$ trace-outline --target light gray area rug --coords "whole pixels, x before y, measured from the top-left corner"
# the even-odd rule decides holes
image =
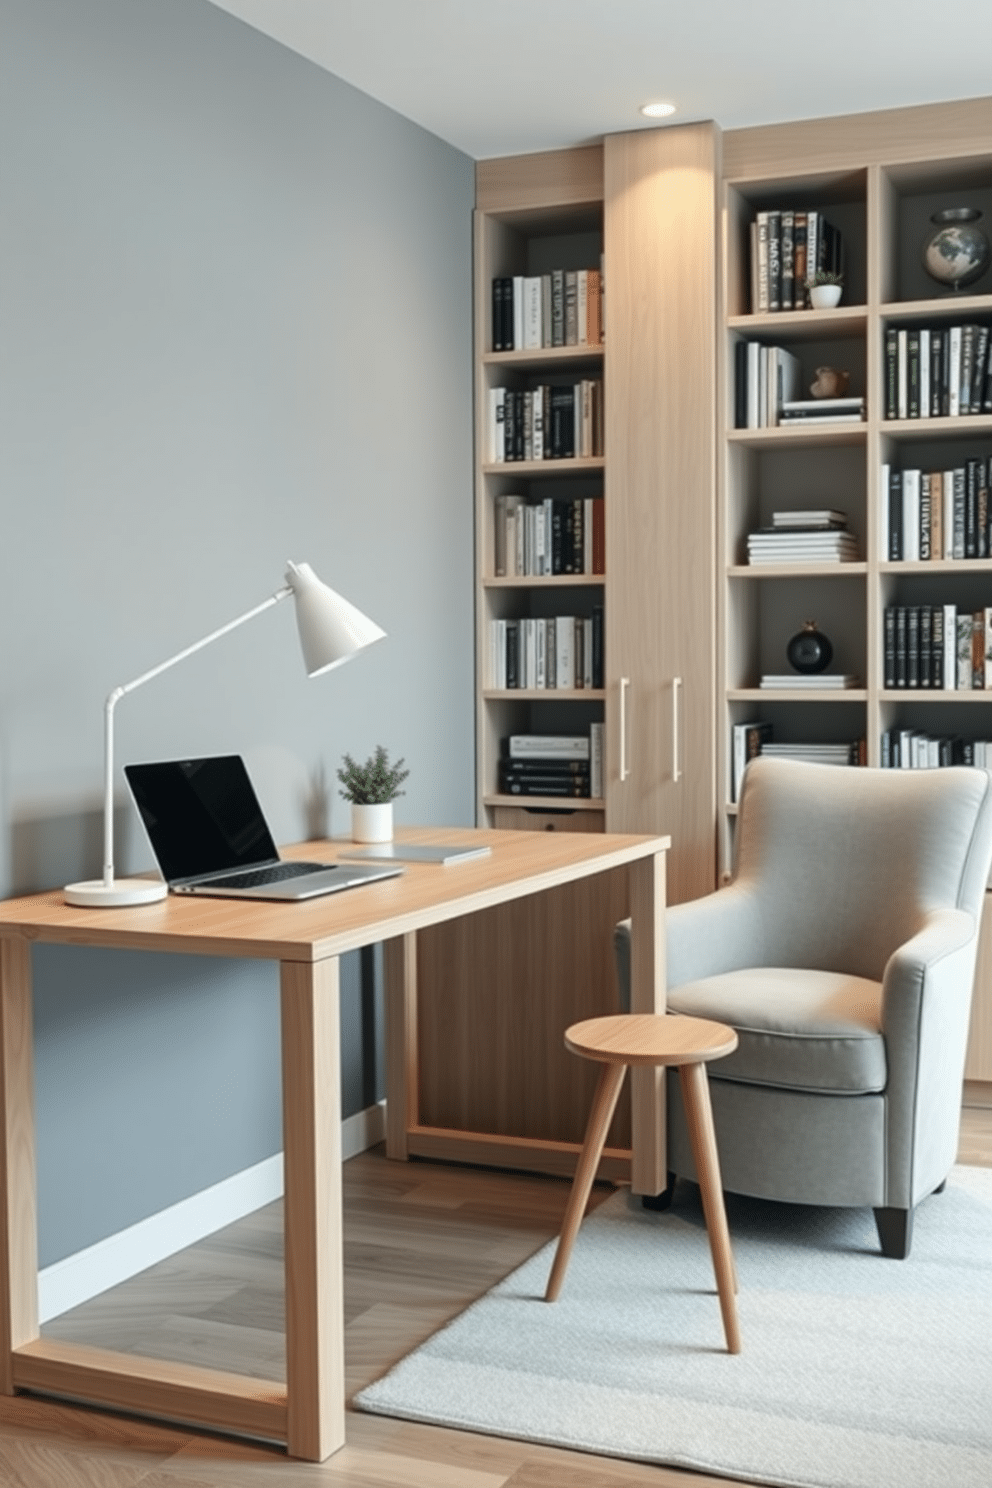
[[[624,1190],[606,1201],[582,1226],[558,1303],[541,1300],[555,1247],[548,1246],[355,1399],[366,1411],[793,1488],[989,1488],[992,1483],[992,1170],[957,1167],[944,1190],[918,1207],[911,1257],[903,1263],[880,1257],[872,1212],[798,1208],[727,1195],[728,1215],[738,1272],[743,1352],[734,1358],[725,1349],[705,1229],[695,1186],[680,1183],[673,1211],[650,1215]]]

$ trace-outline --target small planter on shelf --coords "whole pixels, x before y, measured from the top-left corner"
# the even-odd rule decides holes
[[[830,271],[818,271],[805,282],[813,309],[835,308],[839,303],[843,290],[843,279],[841,275]]]
[[[347,752],[343,757],[344,763],[337,773],[342,787],[340,793],[352,806],[352,840],[359,843],[378,843],[393,840],[393,800],[404,793],[399,787],[409,774],[409,770],[403,768],[403,758],[391,765],[386,747],[379,745],[372,756],[363,763],[357,763]]]

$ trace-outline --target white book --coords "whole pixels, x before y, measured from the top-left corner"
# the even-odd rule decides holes
[[[960,395],[961,349],[961,325],[950,327],[947,339],[947,360],[948,406],[949,416],[959,416],[961,412]]]
[[[921,473],[919,469],[905,469],[903,473],[902,488],[903,514],[903,547],[902,556],[904,561],[919,561],[920,555],[920,477]]]
[[[943,604],[943,645],[942,668],[942,687],[947,690],[956,690],[957,682],[956,648],[957,626],[957,613],[955,604]]]
[[[536,624],[536,655],[535,686],[542,691],[547,685],[547,623],[545,619],[537,619]]]
[[[590,575],[593,571],[593,560],[592,556],[593,540],[594,498],[583,498],[583,563],[582,572]]]
[[[761,211],[756,216],[758,269],[758,286],[757,301],[754,308],[759,313],[768,311],[768,211]]]
[[[507,746],[510,757],[515,758],[539,757],[569,759],[589,759],[589,735],[576,736],[535,734],[518,734],[509,736]]]
[[[516,576],[523,576],[527,574],[526,561],[526,535],[528,508],[526,504],[521,504],[515,513],[516,565]]]
[[[542,284],[540,276],[525,276],[523,283],[524,309],[523,332],[523,341],[524,349],[540,349],[542,345]]]
[[[782,348],[776,348],[777,375],[776,380],[776,397],[773,422],[776,426],[781,422],[780,411],[787,402],[795,402],[800,385],[801,367],[799,360],[794,354]]]
[[[522,685],[530,691],[536,687],[537,660],[536,643],[536,620],[531,617],[521,621],[523,633],[524,680]]]
[[[506,689],[506,620],[492,620],[490,624],[490,685],[495,689]]]
[[[574,624],[571,617],[557,616],[556,621],[556,689],[561,690],[573,690],[575,685],[574,670]]]
[[[533,390],[532,407],[532,459],[541,461],[544,457],[544,394],[542,386]]]
[[[505,461],[505,403],[506,389],[502,387],[489,389],[489,447],[490,463],[501,463]]]
[[[534,552],[534,574],[541,577],[548,571],[547,562],[547,556],[550,545],[549,538],[546,528],[546,511],[544,501],[534,506],[535,543]]]
[[[899,419],[906,419],[908,415],[908,331],[904,328],[897,331],[897,415]]]
[[[524,276],[513,276],[513,350],[520,350],[524,349],[524,325],[525,321],[524,308]]]
[[[753,429],[760,427],[759,420],[760,366],[760,354],[762,349],[757,342],[751,341],[747,343],[747,409],[746,428]]]
[[[878,555],[881,562],[887,561],[889,554],[889,536],[890,532],[889,511],[890,463],[882,463],[879,490],[878,510],[879,509]]]
[[[542,347],[548,347],[552,346],[552,282],[550,272],[541,276],[542,320]]]
[[[578,270],[577,277],[577,344],[588,345],[588,270]]]
[[[556,685],[556,617],[549,617],[546,622],[546,685],[548,689],[554,689]]]
[[[600,721],[590,724],[589,742],[590,790],[591,797],[595,799],[602,799],[604,794],[604,760],[603,756],[604,738],[604,726]]]
[[[921,418],[929,417],[931,392],[930,387],[930,362],[931,354],[929,329],[921,329],[919,333],[919,406]]]

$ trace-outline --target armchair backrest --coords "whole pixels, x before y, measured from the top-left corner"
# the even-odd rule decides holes
[[[764,964],[830,969],[880,980],[889,956],[920,928],[927,915],[939,907],[964,909],[979,923],[992,846],[992,775],[972,767],[909,771],[834,767],[758,757],[745,772],[737,826],[735,884],[745,891],[761,924]]]

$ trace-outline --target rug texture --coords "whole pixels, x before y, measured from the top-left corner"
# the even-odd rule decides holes
[[[918,1206],[911,1257],[902,1263],[880,1256],[872,1212],[813,1209],[726,1196],[740,1287],[741,1355],[726,1354],[708,1246],[696,1187],[682,1182],[669,1213],[649,1214],[624,1190],[606,1201],[582,1226],[558,1303],[541,1301],[555,1249],[551,1244],[356,1398],[356,1406],[377,1413],[793,1488],[989,1488],[992,1483],[992,1170],[957,1167],[944,1191]]]

